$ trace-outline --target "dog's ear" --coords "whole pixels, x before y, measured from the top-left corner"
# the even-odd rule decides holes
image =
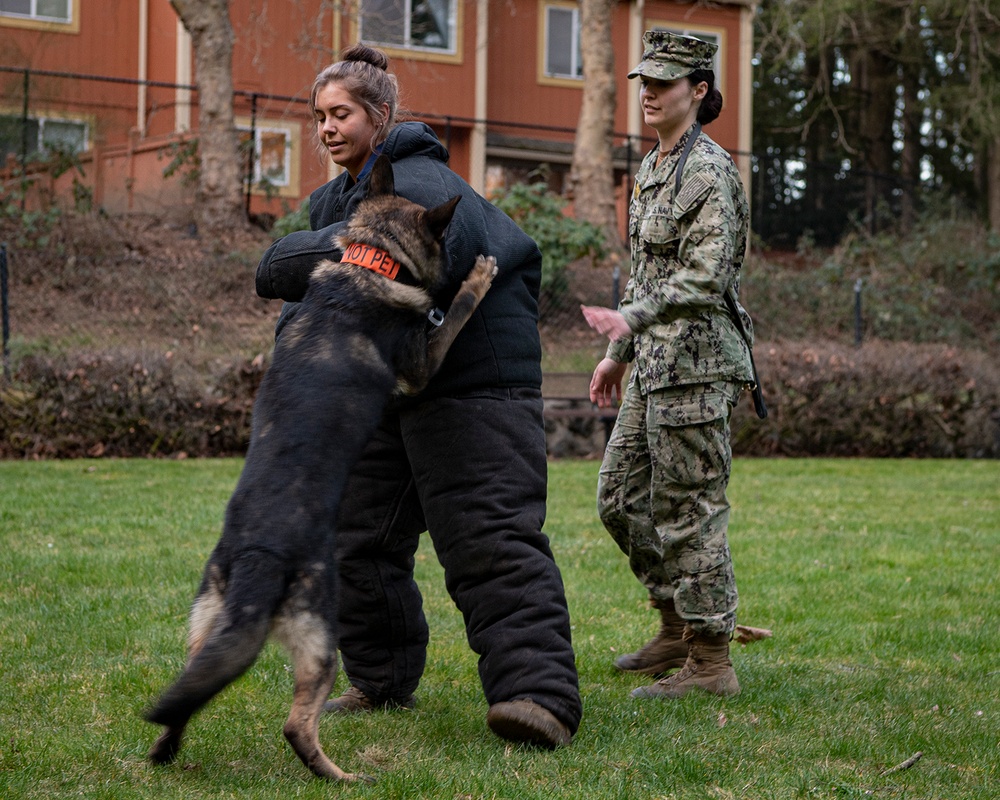
[[[380,154],[376,159],[373,166],[370,179],[368,196],[382,195],[392,195],[395,193],[394,186],[394,176],[390,160],[387,155]]]
[[[428,228],[435,239],[441,239],[454,214],[456,207],[462,196],[457,195],[444,203],[434,208],[427,210],[425,218]]]

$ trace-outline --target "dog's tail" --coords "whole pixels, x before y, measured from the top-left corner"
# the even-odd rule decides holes
[[[280,570],[260,569],[231,575],[225,594],[223,606],[211,622],[202,646],[191,656],[183,672],[144,716],[148,721],[172,727],[184,726],[189,718],[217,694],[243,674],[255,661],[267,640],[273,616],[285,592],[285,578]]]

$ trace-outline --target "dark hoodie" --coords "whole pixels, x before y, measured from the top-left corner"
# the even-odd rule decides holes
[[[434,300],[444,311],[479,254],[495,256],[499,271],[483,302],[455,340],[442,367],[420,397],[454,395],[491,387],[518,387],[541,388],[540,343],[537,325],[537,303],[542,257],[536,245],[508,216],[484,199],[447,166],[449,154],[428,125],[408,121],[393,128],[380,151],[392,161],[396,194],[429,209],[458,194],[462,197],[445,237],[450,266],[447,285]],[[276,242],[266,252],[257,269],[256,285],[259,296],[288,300],[278,324],[278,332],[306,291],[310,271],[324,257],[339,261],[340,253],[331,240],[367,192],[369,179],[364,172],[357,184],[346,172],[313,192],[309,199],[312,231],[293,233]]]

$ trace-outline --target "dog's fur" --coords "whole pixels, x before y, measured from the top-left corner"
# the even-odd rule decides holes
[[[318,722],[336,674],[338,576],[335,558],[335,523],[345,483],[393,393],[414,394],[424,387],[441,363],[448,348],[487,291],[496,272],[495,260],[480,255],[438,328],[428,323],[432,291],[444,281],[443,235],[458,202],[458,196],[430,211],[394,195],[390,162],[382,156],[375,163],[368,197],[359,204],[338,242],[345,250],[354,242],[384,249],[409,272],[409,284],[392,280],[362,266],[324,261],[316,268],[298,312],[282,331],[254,405],[252,437],[243,472],[228,505],[222,536],[209,559],[191,611],[186,667],[145,717],[166,727],[148,754],[157,765],[175,760],[185,727],[192,715],[254,663],[270,632],[289,649],[294,663],[294,699],[283,732],[300,759],[319,777],[351,781],[363,776],[343,772],[324,754],[318,739]]]

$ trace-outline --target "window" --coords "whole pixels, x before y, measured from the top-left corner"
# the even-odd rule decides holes
[[[544,40],[545,44],[544,73],[546,77],[582,79],[583,75],[580,47],[580,19],[579,10],[575,5],[569,6],[546,5],[545,10],[545,25]]]
[[[455,0],[361,0],[360,25],[360,37],[363,41],[386,46],[455,53],[456,7]]]
[[[43,22],[72,23],[72,0],[0,0],[0,16],[16,17]]]
[[[27,158],[32,159],[55,152],[78,153],[87,149],[88,141],[88,126],[85,122],[54,118],[29,118],[25,121],[21,116],[0,115],[0,160],[5,160],[10,153],[20,158],[23,146],[27,144]]]
[[[300,162],[302,125],[297,121],[293,122],[275,118],[259,118],[255,121],[247,116],[236,116],[235,121],[241,149],[245,159],[249,158],[251,151],[251,122],[253,132],[251,192],[269,197],[298,197],[300,192]],[[250,164],[245,160],[243,166],[243,177],[247,175]]]
[[[254,132],[253,165],[253,182],[255,186],[288,187],[291,182],[291,142],[287,131],[279,128],[257,127]],[[247,147],[251,134],[250,128],[239,126],[240,147]]]

